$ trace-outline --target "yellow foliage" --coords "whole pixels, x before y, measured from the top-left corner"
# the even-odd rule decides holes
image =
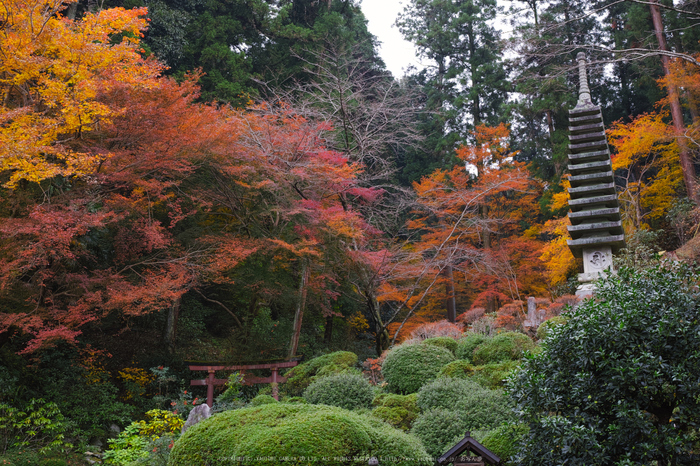
[[[683,184],[683,179],[679,159],[679,149],[674,137],[673,128],[664,121],[666,113],[650,113],[641,115],[626,125],[617,121],[608,132],[610,141],[616,150],[612,157],[613,170],[620,170],[627,175],[626,185],[619,194],[623,219],[628,227],[637,229],[648,226],[647,221],[660,218],[667,213]]]
[[[128,388],[124,399],[132,399],[145,393],[146,387],[152,383],[155,379],[153,375],[144,369],[133,367],[135,368],[125,368],[118,372],[118,377],[125,382]]]
[[[540,258],[546,264],[548,280],[552,287],[556,286],[565,282],[567,278],[577,267],[575,260],[568,246],[567,241],[570,237],[567,228],[570,223],[568,217],[559,218],[547,221],[544,227],[544,231],[554,234],[555,238],[547,243]]]
[[[359,333],[363,332],[369,328],[369,324],[367,320],[363,314],[359,312],[357,312],[351,316],[346,320],[350,328]]]
[[[101,121],[107,121],[122,111],[99,101],[99,94],[117,84],[155,86],[155,78],[163,67],[154,61],[144,61],[139,53],[139,37],[146,26],[146,8],[128,10],[118,8],[101,11],[97,14],[87,14],[81,21],[71,21],[60,16],[60,11],[66,7],[64,0],[9,0],[0,4],[0,17],[5,21],[0,31],[0,83],[0,171],[10,178],[4,185],[12,188],[21,180],[37,182],[57,175],[70,176],[90,174],[105,156],[72,151],[69,146],[70,141],[79,138],[83,132],[97,130]]]
[[[550,209],[554,211],[567,207],[570,197],[568,190],[571,186],[569,179],[570,175],[566,174],[561,180],[562,192],[556,193],[552,196],[552,203]]]
[[[155,409],[146,412],[147,421],[142,420],[134,423],[139,427],[139,436],[148,437],[154,441],[164,434],[171,433],[179,433],[184,425],[185,421],[175,414],[165,410]]]

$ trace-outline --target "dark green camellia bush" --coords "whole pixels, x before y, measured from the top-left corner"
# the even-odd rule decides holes
[[[568,323],[552,328],[544,341],[542,353],[528,357],[509,383],[510,393],[530,431],[516,460],[522,465],[563,464],[582,465],[670,465],[700,464],[697,431],[700,419],[700,302],[698,270],[687,265],[667,263],[641,271],[624,268],[617,275],[601,281],[595,299],[588,299],[568,315]]]
[[[169,466],[239,465],[276,466],[283,464],[310,465],[351,465],[366,464],[370,456],[384,458],[383,464],[399,466],[429,465],[433,463],[417,439],[377,419],[339,408],[323,405],[274,403],[261,406],[228,411],[217,414],[191,427],[174,444],[168,462]]]
[[[308,403],[315,404],[322,404],[339,407],[350,410],[360,408],[369,408],[374,398],[374,391],[371,385],[362,375],[346,373],[342,373],[317,379],[309,385],[305,391],[303,396]]]
[[[382,366],[382,373],[389,389],[395,393],[406,394],[415,393],[425,384],[435,379],[443,366],[455,360],[454,355],[448,349],[433,345],[418,344],[399,346],[388,353]]]

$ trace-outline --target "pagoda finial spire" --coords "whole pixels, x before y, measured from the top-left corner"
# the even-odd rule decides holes
[[[579,52],[577,55],[578,66],[579,70],[579,82],[580,86],[578,102],[577,103],[576,108],[592,105],[590,91],[588,83],[586,67],[587,61],[584,52]]]

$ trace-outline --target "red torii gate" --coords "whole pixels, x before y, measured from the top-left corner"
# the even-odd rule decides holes
[[[208,371],[208,376],[204,379],[195,379],[190,381],[190,386],[207,386],[207,404],[211,409],[213,402],[214,385],[224,385],[228,379],[215,379],[215,372],[220,370],[233,371],[239,371],[244,375],[246,370],[269,369],[273,372],[270,377],[244,376],[243,384],[248,385],[267,383],[271,383],[273,396],[277,401],[279,397],[277,384],[286,381],[286,378],[278,374],[279,369],[295,367],[299,364],[299,360],[286,361],[274,363],[234,365],[229,366],[219,365],[189,365],[190,371]]]

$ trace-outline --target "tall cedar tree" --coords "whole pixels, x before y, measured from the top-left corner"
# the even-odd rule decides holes
[[[404,37],[416,45],[419,56],[430,60],[432,65],[412,78],[414,84],[422,85],[426,96],[425,107],[431,115],[424,121],[424,130],[427,137],[428,160],[420,164],[430,168],[451,166],[454,161],[452,154],[458,140],[469,138],[469,130],[480,124],[496,124],[502,120],[507,88],[506,74],[500,58],[502,51],[499,41],[499,33],[490,23],[496,18],[497,6],[494,0],[411,0],[395,22]],[[403,178],[409,181],[416,181],[429,171],[408,159],[404,162],[407,166]],[[420,160],[426,155],[415,154]]]

